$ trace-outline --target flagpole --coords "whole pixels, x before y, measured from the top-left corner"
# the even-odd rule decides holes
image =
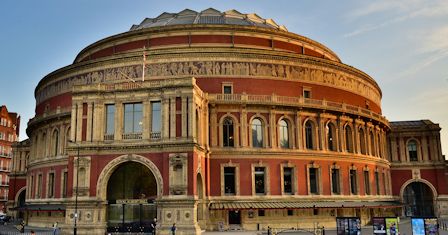
[[[146,48],[144,45],[143,50],[143,58],[142,73],[142,81],[144,81],[145,77],[145,72],[146,56]]]

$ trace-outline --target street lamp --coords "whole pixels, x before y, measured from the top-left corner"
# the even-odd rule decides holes
[[[77,235],[77,226],[78,208],[78,187],[79,169],[79,148],[80,150],[78,143],[75,142],[71,140],[69,140],[70,143],[74,143],[75,144],[77,148],[77,153],[76,176],[76,180],[75,197],[75,208],[74,221],[74,225],[73,234],[76,235]]]

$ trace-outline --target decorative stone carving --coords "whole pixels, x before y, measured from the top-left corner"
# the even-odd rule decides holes
[[[170,194],[173,195],[185,195],[187,194],[188,178],[187,171],[188,165],[188,157],[186,153],[183,153],[179,154],[169,154],[169,160],[170,164],[169,173],[170,176],[169,181]]]
[[[318,67],[304,66],[294,66],[278,64],[270,64],[246,62],[193,61],[192,61],[187,62],[155,63],[145,65],[145,79],[170,77],[177,76],[243,76],[266,77],[282,79],[294,79],[312,83],[321,84],[351,91],[364,96],[379,104],[381,98],[377,88],[368,82],[346,73],[333,71],[324,71]],[[142,65],[133,65],[124,67],[108,68],[66,78],[43,87],[37,91],[36,96],[37,104],[55,95],[71,91],[72,87],[75,85],[93,84],[106,82],[123,81],[130,79],[140,80],[142,76]]]

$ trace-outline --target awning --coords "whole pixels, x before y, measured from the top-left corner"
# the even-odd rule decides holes
[[[250,209],[300,209],[323,208],[387,208],[400,207],[404,206],[400,203],[395,201],[332,201],[319,201],[321,202],[313,201],[242,201],[234,202],[227,201],[229,202],[214,202],[209,205],[209,209],[214,210],[230,210],[237,209],[241,210]]]
[[[66,207],[65,205],[61,204],[29,204],[22,206],[13,208],[13,209],[21,211],[65,211]]]

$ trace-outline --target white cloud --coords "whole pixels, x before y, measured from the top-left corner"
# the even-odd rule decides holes
[[[350,37],[389,26],[390,25],[394,24],[415,18],[429,18],[443,16],[448,16],[448,1],[444,0],[431,1],[413,0],[384,0],[380,1],[377,1],[361,8],[353,10],[349,17],[357,19],[361,17],[367,17],[373,14],[384,14],[384,18],[389,16],[385,13],[390,11],[392,17],[380,23],[367,25],[360,28],[349,33],[344,34],[344,37]],[[375,18],[381,18],[380,16]]]

